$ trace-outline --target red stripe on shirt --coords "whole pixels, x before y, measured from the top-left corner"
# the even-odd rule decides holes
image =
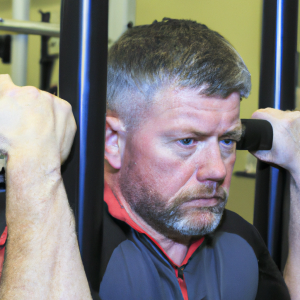
[[[6,242],[7,236],[7,226],[6,226],[3,233],[2,234],[0,238],[0,280],[1,278],[2,272],[4,259],[5,251],[5,246],[4,246]]]

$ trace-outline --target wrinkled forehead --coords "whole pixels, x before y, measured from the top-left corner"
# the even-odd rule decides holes
[[[228,132],[235,132],[239,136],[241,132],[241,124],[239,116],[240,104],[240,98],[238,93],[234,93],[225,99],[200,95],[197,91],[187,88],[179,90],[169,90],[158,93],[146,115],[142,117],[143,121],[127,137],[140,138],[144,136],[160,137],[187,138],[195,135],[200,136],[212,136],[221,137]]]
[[[240,103],[240,97],[239,93],[234,93],[230,94],[227,98],[222,98],[218,96],[208,96],[201,94],[201,89],[183,88],[170,88],[158,92],[154,98],[154,105],[156,105],[156,109],[162,111],[170,109],[175,109],[181,107],[188,106],[193,107],[197,110],[203,109],[201,110],[224,111],[230,111],[234,110],[239,109]]]
[[[198,90],[187,88],[183,88],[179,89],[170,89],[159,92],[155,97],[151,110],[148,117],[150,121],[158,122],[167,126],[173,123],[193,123],[195,127],[210,125],[214,126],[219,125],[226,127],[236,126],[240,124],[239,116],[240,108],[240,97],[238,93],[233,93],[226,98],[214,97],[201,95]]]

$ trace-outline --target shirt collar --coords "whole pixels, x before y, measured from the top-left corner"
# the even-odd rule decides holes
[[[164,254],[169,260],[171,264],[178,267],[178,265],[173,262],[169,257],[164,250],[157,241],[153,238],[131,219],[125,209],[118,201],[114,195],[112,191],[105,181],[104,188],[104,200],[108,206],[108,210],[111,216],[126,223],[135,230],[141,233],[146,235]],[[198,248],[202,243],[204,241],[204,237],[201,237],[200,239],[193,242],[190,246],[186,255],[186,256],[181,265],[185,265],[193,254]]]

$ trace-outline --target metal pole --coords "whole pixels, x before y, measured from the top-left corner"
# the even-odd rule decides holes
[[[50,36],[46,36],[42,35],[41,38],[41,48],[40,69],[40,86],[39,86],[41,90],[49,91],[50,89],[51,78],[54,65],[55,61],[59,56],[58,54],[49,55],[49,45]],[[47,23],[47,25],[50,20],[51,14],[50,12],[44,12],[40,11],[41,15],[42,22],[46,22]]]
[[[298,9],[298,0],[264,0],[263,7],[263,18],[262,41],[260,82],[259,108],[273,107],[278,109],[287,110],[293,110],[295,106],[296,60]],[[287,244],[283,243],[282,236],[288,235],[283,230],[284,225],[287,221],[285,218],[286,214],[284,202],[286,198],[286,191],[288,188],[288,173],[283,169],[271,167],[263,162],[258,162],[257,168],[255,201],[254,220],[254,224],[260,232],[267,245],[271,255],[280,268],[284,265],[282,253],[286,251]]]
[[[13,36],[12,47],[12,59],[11,74],[13,82],[17,85],[22,86],[26,85],[27,79],[27,65],[28,43],[28,36],[22,34]],[[12,8],[13,18],[17,20],[28,20],[29,18],[30,4],[30,0],[13,0],[12,4]]]
[[[60,36],[60,24],[55,24],[39,22],[24,21],[3,19],[0,18],[0,31],[7,31],[14,32],[22,34],[27,34],[40,35],[58,37]]]
[[[68,198],[75,212],[80,250],[87,277],[93,289],[99,292],[100,278],[100,262],[102,241],[103,201],[104,136],[105,124],[106,98],[107,51],[108,33],[108,0],[93,1],[89,0],[63,0],[62,4],[60,56],[60,88],[59,95],[71,103],[78,127],[77,134],[71,154],[66,164],[62,170]]]

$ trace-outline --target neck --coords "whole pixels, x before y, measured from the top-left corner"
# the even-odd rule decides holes
[[[118,194],[117,197],[120,203],[125,209],[131,219],[144,231],[150,236],[158,242],[158,243],[173,262],[178,265],[181,265],[187,253],[191,238],[187,238],[183,243],[178,242],[166,237],[160,233],[155,230],[150,226],[139,216],[133,211],[123,197],[118,197]]]
[[[124,198],[118,186],[118,180],[116,180],[117,174],[109,174],[109,172],[105,172],[105,179],[106,183],[110,188],[120,206],[125,208],[126,212],[132,221],[137,225],[153,239],[157,242],[171,260],[177,265],[181,265],[181,264],[186,256],[189,246],[191,242],[191,237],[187,237],[183,240],[178,241],[178,240],[171,239],[158,232],[154,229],[147,223],[138,215],[133,211]],[[107,168],[104,170],[107,171]]]

